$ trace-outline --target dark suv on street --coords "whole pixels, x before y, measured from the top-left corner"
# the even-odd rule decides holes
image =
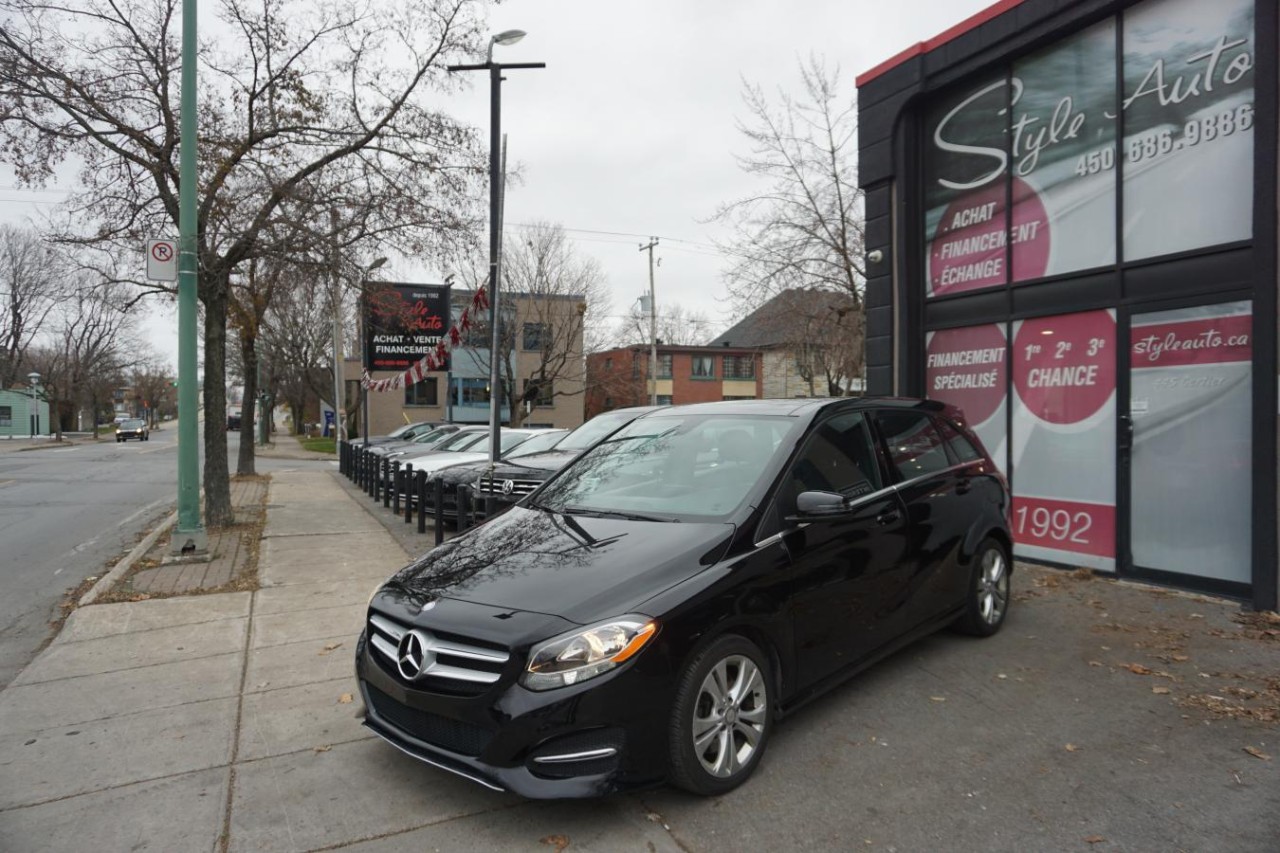
[[[123,442],[133,438],[142,441],[149,441],[149,431],[146,419],[126,419],[117,426],[116,433],[116,439],[117,443]]]
[[[701,795],[721,794],[744,782],[758,764],[777,721],[802,704],[916,639],[950,624],[980,637],[999,631],[1010,605],[1010,499],[1007,483],[957,410],[929,400],[869,399],[763,400],[667,407],[639,417],[578,457],[517,506],[411,562],[372,594],[355,654],[368,728],[404,752],[491,788],[542,798],[590,796],[668,782]]]

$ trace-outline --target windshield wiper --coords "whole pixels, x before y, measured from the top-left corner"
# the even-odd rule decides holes
[[[603,518],[614,518],[628,520],[640,520],[678,523],[680,519],[662,515],[598,509],[579,505],[564,505],[559,511],[566,514],[581,515]]]

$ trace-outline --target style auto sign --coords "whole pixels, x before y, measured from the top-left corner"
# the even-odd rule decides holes
[[[366,359],[369,370],[402,370],[417,362],[434,350],[449,326],[450,310],[450,287],[446,285],[401,285],[379,284],[369,286]]]

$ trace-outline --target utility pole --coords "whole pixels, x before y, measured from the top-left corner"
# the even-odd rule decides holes
[[[198,442],[197,361],[198,226],[197,187],[197,0],[183,0],[182,24],[180,130],[178,337],[179,342],[178,431],[178,520],[171,541],[171,554],[207,554],[207,535],[201,522]]]
[[[650,353],[650,405],[657,406],[657,348],[656,325],[656,303],[654,285],[654,265],[653,250],[658,244],[660,238],[652,237],[649,243],[640,245],[640,251],[649,251],[649,295],[651,352]]]
[[[342,324],[340,279],[338,266],[339,258],[337,247],[338,211],[331,207],[330,212],[331,238],[331,275],[332,297],[334,310],[332,335],[333,339],[334,409],[334,425],[335,453],[341,453],[340,444],[344,405],[343,398],[342,351]]]

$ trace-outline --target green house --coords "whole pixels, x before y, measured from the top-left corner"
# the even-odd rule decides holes
[[[23,390],[0,390],[0,439],[31,436],[33,430],[40,435],[48,435],[52,433],[49,411],[49,404],[44,400],[37,397],[34,401],[30,392]],[[34,423],[31,415],[35,415]]]

